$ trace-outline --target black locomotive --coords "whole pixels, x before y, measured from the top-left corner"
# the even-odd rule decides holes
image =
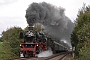
[[[54,42],[56,41],[46,35],[42,33],[38,32],[32,29],[34,28],[31,26],[29,26],[28,29],[29,30],[23,33],[21,32],[20,34],[20,38],[23,38],[24,40],[22,43],[21,41],[20,48],[21,46],[20,53],[21,54],[25,57],[32,57],[30,56],[35,57],[37,53],[38,55],[40,52],[48,50],[49,48],[54,52],[52,53],[56,53],[56,52],[61,50],[66,51],[67,51],[67,48],[56,42]]]

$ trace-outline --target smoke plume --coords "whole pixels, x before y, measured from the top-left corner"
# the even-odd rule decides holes
[[[26,11],[26,16],[25,16],[27,20],[27,22],[30,26],[31,25],[38,23],[42,24],[45,28],[44,32],[48,33],[48,34],[53,36],[59,39],[60,40],[64,39],[67,40],[68,43],[70,43],[70,35],[72,32],[74,25],[71,21],[67,16],[65,16],[64,12],[64,8],[60,7],[57,7],[52,5],[48,3],[43,2],[41,3],[34,3],[36,2],[32,3],[31,6],[30,4]]]

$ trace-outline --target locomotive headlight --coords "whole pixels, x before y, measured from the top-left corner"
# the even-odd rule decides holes
[[[38,44],[37,45],[38,47]]]
[[[21,47],[21,44],[20,45]]]

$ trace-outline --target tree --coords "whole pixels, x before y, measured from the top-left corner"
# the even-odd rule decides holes
[[[0,38],[0,42],[3,42],[1,36]]]
[[[76,49],[75,50],[75,54],[80,57],[81,56],[83,55],[83,57],[87,54],[83,54],[83,51],[84,53],[86,49],[86,53],[88,51],[87,48],[89,48],[90,50],[89,45],[90,47],[90,6],[85,6],[85,3],[84,6],[83,5],[82,9],[80,9],[75,22],[75,27],[73,33],[71,35],[71,39],[72,47],[73,45]]]
[[[9,58],[19,57],[19,51],[20,51],[19,47],[20,43],[22,40],[20,40],[19,36],[20,32],[24,32],[23,31],[20,27],[13,27],[7,30],[2,32],[3,48],[4,48],[3,54],[2,54],[4,59]]]

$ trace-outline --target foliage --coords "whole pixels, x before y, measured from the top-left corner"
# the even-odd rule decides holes
[[[19,33],[23,31],[21,28],[17,27],[13,27],[7,30],[8,31],[3,31],[2,33],[3,47],[4,50],[2,54],[3,55],[3,59],[10,58],[19,57],[19,48],[20,42],[23,40],[20,40],[19,35]]]
[[[0,42],[0,60],[2,60],[3,55],[2,57],[3,48],[2,50],[3,44],[3,42]]]
[[[81,10],[80,10],[78,15],[77,16],[75,23],[75,27],[73,33],[71,35],[71,42],[73,47],[75,47],[75,52],[76,56],[80,57],[78,58],[82,57],[80,58],[87,56],[85,57],[87,58],[88,57],[90,56],[85,54],[87,53],[88,51],[90,54],[89,49],[90,51],[90,48],[88,48],[90,45],[90,6],[86,6],[84,5]],[[88,50],[87,51],[87,49],[88,49]],[[89,57],[89,59],[90,59],[90,58]],[[83,59],[81,59],[81,60],[82,60]],[[86,59],[86,60],[87,60],[88,59]]]
[[[80,54],[79,60],[90,60],[90,47],[86,47],[82,48],[82,50],[80,52],[81,56]]]
[[[1,36],[0,38],[0,42],[3,42]]]

